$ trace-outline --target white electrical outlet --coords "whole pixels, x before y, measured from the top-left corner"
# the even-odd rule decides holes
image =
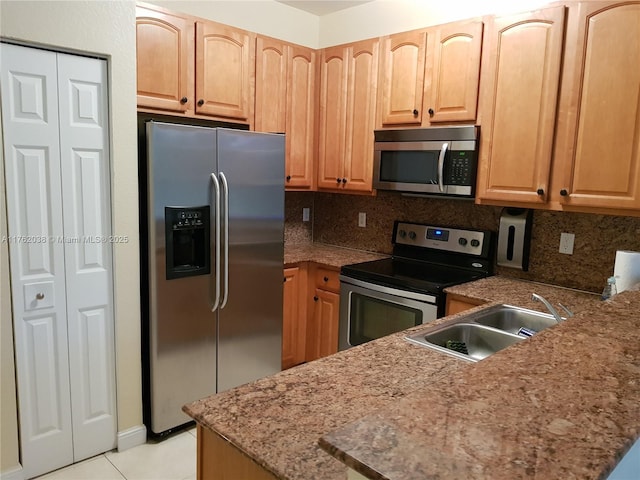
[[[361,227],[366,227],[366,213],[364,212],[359,212],[358,217],[358,226]]]
[[[310,219],[310,208],[303,208],[303,219],[302,217],[303,222],[308,222]]]
[[[560,253],[565,254],[572,255],[573,253],[574,246],[575,234],[570,233],[566,233],[562,232],[561,235],[559,251]]]

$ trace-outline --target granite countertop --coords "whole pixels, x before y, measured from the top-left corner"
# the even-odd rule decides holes
[[[310,261],[338,268],[344,265],[369,261],[388,257],[388,255],[381,254],[318,243],[310,243],[285,243],[284,254],[284,262],[285,266],[303,262]]]
[[[422,325],[189,404],[183,410],[204,426],[218,433],[280,479],[346,479],[348,466],[374,479],[443,478],[604,478],[640,434],[640,292],[624,292],[610,302],[600,302],[595,295],[522,281],[493,277],[447,290],[488,302],[476,310],[498,303],[508,303],[544,311],[544,306],[529,299],[533,291],[556,303],[560,301],[575,312],[576,316],[475,364],[408,343],[403,337],[436,324]],[[436,320],[437,324],[447,322],[468,312]]]

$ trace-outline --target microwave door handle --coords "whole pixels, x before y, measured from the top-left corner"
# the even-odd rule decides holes
[[[438,183],[440,192],[444,192],[443,176],[444,170],[444,162],[446,154],[448,147],[448,143],[443,143],[439,156],[438,163]]]

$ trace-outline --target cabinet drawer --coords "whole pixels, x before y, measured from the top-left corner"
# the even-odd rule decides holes
[[[327,269],[328,268],[317,267],[315,275],[315,284],[316,288],[332,291],[338,293],[340,288],[339,275],[339,271]]]

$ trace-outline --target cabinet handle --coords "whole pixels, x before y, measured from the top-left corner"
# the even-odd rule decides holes
[[[286,283],[287,279],[287,277],[284,277],[283,279],[283,283]]]
[[[184,105],[185,104],[188,102],[188,98],[186,97],[182,97],[180,101],[180,103]]]
[[[342,183],[345,184],[347,183],[347,179],[346,178],[342,178]]]
[[[429,108],[428,111],[429,116],[432,117],[434,114],[435,113],[433,109],[431,108]],[[414,113],[415,116],[418,113]],[[416,112],[415,110],[414,112]]]
[[[544,189],[542,188],[538,188],[536,193],[541,196],[544,195]]]
[[[324,282],[328,282],[329,280],[330,279],[326,276],[323,278]]]
[[[341,179],[339,178],[336,179],[337,184],[340,184],[341,183]]]
[[[414,109],[412,113],[413,113],[414,116],[418,116],[419,112],[417,109]]]
[[[290,181],[291,180],[291,176],[289,175],[286,176],[286,181]]]
[[[203,106],[205,102],[203,101],[205,100],[202,99],[198,100],[197,105],[199,106]]]
[[[314,302],[316,302],[320,299],[316,296],[313,297]]]
[[[561,191],[560,189],[560,195],[562,196],[566,196],[568,195],[568,191],[566,189],[562,189]]]

